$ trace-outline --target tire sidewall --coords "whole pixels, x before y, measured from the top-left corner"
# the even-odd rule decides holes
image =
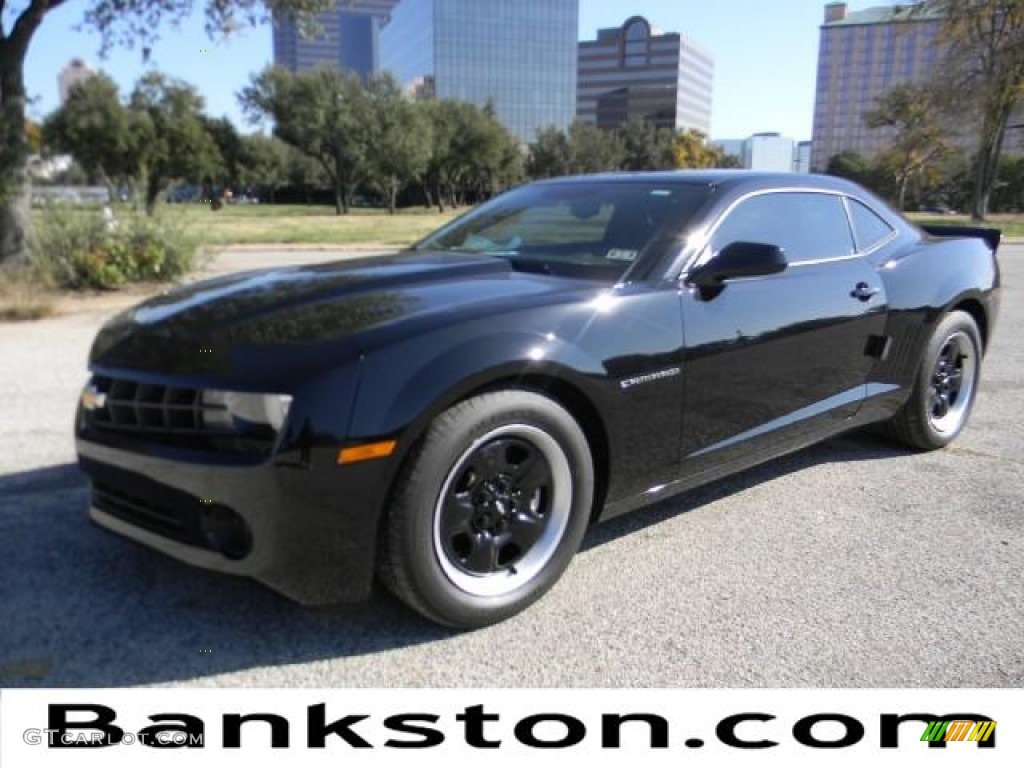
[[[927,344],[916,384],[915,406],[923,435],[932,446],[940,448],[952,443],[962,432],[969,420],[975,403],[981,378],[982,352],[982,344],[978,327],[974,320],[968,313],[958,310],[949,314],[939,323]],[[974,381],[970,401],[967,405],[962,421],[956,430],[949,432],[941,432],[935,429],[931,421],[929,394],[932,386],[932,377],[938,355],[947,339],[958,331],[963,331],[969,336],[974,347],[975,363]]]
[[[522,610],[544,594],[560,577],[578,549],[590,518],[594,484],[592,460],[585,436],[573,418],[561,406],[538,394],[524,391],[505,391],[482,396],[442,415],[431,430],[417,459],[415,481],[405,490],[409,514],[405,515],[403,537],[412,585],[425,607],[447,623],[460,626],[480,626],[502,620]],[[507,594],[489,597],[470,594],[456,586],[443,571],[435,545],[434,520],[441,491],[456,462],[475,441],[497,428],[513,424],[525,424],[542,430],[553,438],[566,457],[572,480],[572,499],[568,522],[554,554],[533,579]]]

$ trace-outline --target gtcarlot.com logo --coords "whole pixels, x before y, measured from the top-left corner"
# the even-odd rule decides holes
[[[770,750],[784,743],[815,750],[838,750],[872,744],[883,750],[903,748],[945,748],[948,742],[967,741],[989,750],[996,747],[996,720],[977,713],[934,714],[922,712],[878,714],[877,737],[868,738],[863,720],[834,711],[781,719],[768,712],[744,712],[718,718],[705,736],[713,729],[714,741],[710,743],[682,727],[680,719],[650,712],[606,712],[585,718],[550,711],[509,718],[478,704],[442,714],[421,711],[379,715],[330,712],[324,702],[304,707],[302,716],[259,712],[217,712],[215,721],[185,712],[148,714],[148,726],[131,731],[113,708],[99,704],[48,704],[48,728],[24,730],[24,743],[61,749],[137,746],[158,749],[236,749],[246,746],[280,749],[430,750],[447,745],[489,750],[512,747],[542,750],[569,750],[583,744],[606,750],[698,750],[711,744],[735,750]]]

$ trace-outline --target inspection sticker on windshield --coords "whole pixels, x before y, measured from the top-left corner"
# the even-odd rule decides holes
[[[637,259],[638,251],[636,250],[620,249],[617,248],[609,250],[606,256],[607,259],[613,261],[618,261],[633,262]]]

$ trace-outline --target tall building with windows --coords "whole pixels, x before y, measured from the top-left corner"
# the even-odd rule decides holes
[[[795,153],[794,170],[799,173],[809,173],[811,170],[811,158],[813,145],[811,141],[798,142]]]
[[[869,156],[889,146],[893,137],[892,129],[869,129],[864,122],[865,113],[874,108],[878,98],[897,85],[923,82],[933,76],[941,61],[942,51],[939,39],[942,19],[927,2],[910,5],[889,5],[851,12],[846,2],[833,2],[825,6],[825,21],[821,28],[815,106],[811,165],[814,170],[824,170],[832,156],[844,151],[853,151]]]
[[[307,70],[323,64],[331,64],[364,76],[378,72],[380,61],[380,30],[399,0],[337,0],[336,7],[317,16],[320,32],[316,36],[304,37],[294,22],[283,16],[275,16],[273,32],[273,52],[275,64],[296,72]]]
[[[482,106],[492,104],[499,119],[524,143],[534,141],[538,130],[552,125],[563,130],[574,120],[576,90],[576,50],[579,22],[579,0],[401,0],[381,32],[381,69],[393,72],[408,90],[421,96],[460,100]]]
[[[709,143],[721,149],[725,154],[737,157],[744,168],[766,172],[778,172],[807,171],[809,160],[810,142],[797,142],[776,132],[756,133],[743,140],[714,140]]]
[[[65,104],[72,87],[77,84],[83,82],[96,74],[95,70],[81,58],[72,58],[65,67],[61,69],[58,75],[58,91],[61,105]]]
[[[620,27],[599,30],[596,40],[580,42],[578,46],[578,70],[577,117],[605,128],[614,128],[632,119],[640,119],[678,130],[695,129],[707,136],[710,131],[714,64],[712,55],[690,39],[677,33],[661,34],[644,18],[637,16],[629,19]]]

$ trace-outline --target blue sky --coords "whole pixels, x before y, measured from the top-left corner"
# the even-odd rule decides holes
[[[716,65],[712,138],[741,138],[755,132],[778,131],[799,140],[809,139],[811,132],[818,36],[826,0],[581,0],[580,36],[591,39],[598,28],[619,25],[630,15],[642,14],[663,31],[680,31],[712,51]],[[240,125],[246,125],[234,95],[249,81],[249,76],[272,61],[270,25],[244,30],[226,43],[211,44],[203,32],[202,15],[200,11],[178,29],[167,26],[150,59],[157,68],[196,85],[206,99],[210,115],[226,115]],[[57,106],[57,73],[72,56],[81,56],[114,77],[126,93],[145,68],[138,51],[114,50],[105,60],[98,57],[98,36],[77,29],[89,0],[72,0],[49,14],[34,39],[25,70],[29,95],[37,99],[29,112],[37,119]],[[855,2],[851,3],[853,10],[883,2]]]

